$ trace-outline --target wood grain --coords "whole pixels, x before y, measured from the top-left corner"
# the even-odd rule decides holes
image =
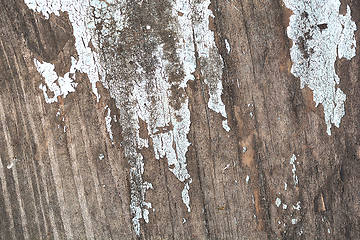
[[[300,81],[291,74],[290,48],[292,44],[286,33],[290,12],[281,1],[235,0],[212,0],[210,7],[214,15],[213,28],[217,50],[224,63],[222,79],[223,91],[222,96],[231,130],[227,133],[222,126],[223,116],[208,107],[209,95],[208,86],[204,81],[204,72],[196,52],[197,64],[193,82],[189,81],[185,89],[191,118],[190,132],[187,137],[191,144],[186,155],[187,169],[192,179],[189,192],[191,213],[180,199],[184,185],[170,171],[166,159],[157,160],[152,147],[139,149],[146,167],[142,178],[154,186],[146,191],[145,200],[152,203],[148,223],[140,219],[141,230],[139,237],[134,230],[131,209],[131,166],[125,154],[123,126],[113,124],[114,145],[109,137],[106,127],[107,106],[115,116],[120,114],[116,101],[111,97],[109,89],[98,82],[97,87],[101,97],[98,103],[87,74],[78,72],[76,92],[51,104],[46,103],[42,91],[38,86],[44,81],[34,65],[34,58],[54,64],[56,72],[61,76],[70,70],[72,56],[77,56],[72,25],[66,12],[56,16],[52,14],[49,19],[29,9],[23,0],[2,0],[0,6],[0,213],[0,239],[253,239],[357,239],[360,234],[360,148],[359,63],[359,31],[357,31],[357,55],[350,61],[338,58],[335,68],[341,80],[340,87],[348,97],[345,103],[346,113],[339,128],[332,128],[332,136],[327,135],[322,106],[315,107],[310,88],[300,89]],[[170,49],[176,44],[166,38],[169,17],[166,12],[172,1],[142,1],[143,5],[131,5],[134,27],[149,19],[157,24],[159,41],[151,44],[163,44]],[[123,35],[128,34],[137,45],[131,47],[132,52],[145,51],[146,33],[126,30]],[[341,1],[352,9],[352,20],[360,27],[360,0]],[[299,184],[294,184],[291,158],[294,154],[297,158],[295,165]],[[149,138],[146,122],[139,122],[142,138]],[[281,199],[281,207],[274,205],[277,198]],[[145,59],[153,53],[140,52]],[[227,51],[225,39],[230,43],[231,51]],[[130,45],[125,45],[123,51],[130,51]],[[299,201],[301,210],[295,210]]]

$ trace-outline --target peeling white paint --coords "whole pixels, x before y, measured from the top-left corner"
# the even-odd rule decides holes
[[[295,204],[297,205],[293,205],[293,209],[296,210],[300,211],[301,208],[300,204],[301,202],[300,201]]]
[[[107,116],[105,117],[106,127],[108,133],[111,140],[111,143],[114,144],[113,137],[113,133],[111,129],[112,125],[111,124],[112,119],[111,115],[111,111],[109,107],[107,106],[104,108],[108,110],[107,112]]]
[[[71,92],[75,92],[75,88],[78,84],[74,82],[75,78],[75,70],[77,62],[75,58],[71,57],[72,61],[72,65],[69,72],[65,73],[64,77],[59,77],[55,71],[55,67],[53,64],[45,62],[42,63],[36,59],[34,59],[34,63],[36,67],[38,72],[44,77],[46,85],[40,84],[39,88],[43,91],[44,96],[47,103],[52,103],[58,101],[58,96],[63,96],[64,98]],[[54,96],[49,98],[48,94],[48,90],[52,92]],[[61,115],[59,112],[57,114]]]
[[[100,154],[99,156],[99,160],[103,160],[105,156],[103,155],[105,154]]]
[[[314,101],[317,107],[320,103],[324,106],[325,121],[327,125],[327,133],[331,136],[331,124],[339,127],[342,118],[345,114],[344,104],[346,96],[341,89],[336,87],[341,81],[336,73],[334,65],[337,57],[341,58],[345,57],[349,60],[355,56],[355,50],[356,42],[355,37],[356,25],[351,19],[349,6],[347,6],[347,15],[339,15],[340,0],[330,0],[326,1],[314,0],[305,1],[301,0],[283,0],[287,8],[291,9],[295,13],[290,18],[290,22],[287,31],[289,38],[293,41],[293,45],[291,49],[291,57],[293,64],[291,71],[293,75],[300,78],[300,88],[304,88],[307,85],[313,92]]]
[[[248,184],[250,179],[248,175],[246,177],[246,183]]]
[[[290,166],[291,164],[293,168],[292,169],[293,177],[294,185],[295,187],[298,183],[298,178],[296,174],[296,169],[295,162],[297,159],[297,157],[295,155],[294,153],[290,160]]]
[[[214,17],[212,11],[208,8],[211,2],[210,0],[191,0],[190,4],[194,6],[192,19],[194,19],[192,23],[194,31],[195,42],[199,56],[202,72],[205,78],[204,82],[208,85],[210,97],[208,103],[208,107],[214,111],[221,114],[225,119],[227,116],[225,106],[221,98],[223,88],[222,83],[223,60],[217,49],[215,42],[214,33],[209,28],[209,19]],[[230,127],[228,125],[227,120],[224,119],[223,126],[226,131],[230,131]],[[182,0],[181,2],[188,4],[187,1]]]
[[[284,182],[284,189],[286,192],[287,188],[287,184],[288,183]]]
[[[229,164],[223,168],[223,171],[229,168],[230,166],[230,164]]]
[[[77,70],[87,74],[92,86],[93,93],[96,95],[98,102],[100,97],[97,91],[96,82],[100,80],[99,76],[104,77],[104,71],[99,63],[97,54],[91,50],[89,46],[92,36],[90,31],[86,26],[86,22],[89,9],[90,0],[24,0],[28,7],[33,10],[43,14],[48,19],[50,14],[60,15],[60,12],[68,12],[69,18],[73,28],[73,33],[75,37],[75,45],[78,55],[78,59],[74,66],[74,60],[72,65],[73,71]]]
[[[12,163],[8,165],[7,168],[7,169],[11,169],[15,164],[18,160],[16,157],[14,157],[12,162],[10,162]]]
[[[280,198],[276,198],[275,203],[276,206],[279,207],[280,207],[281,203],[281,199]]]
[[[190,130],[190,114],[187,97],[184,90],[183,99],[180,108],[176,109],[170,105],[171,89],[174,85],[169,79],[166,69],[171,66],[163,52],[163,45],[159,45],[153,53],[155,68],[154,76],[150,76],[142,67],[140,60],[134,60],[137,67],[133,78],[122,79],[123,75],[118,75],[115,82],[105,81],[105,71],[99,63],[100,56],[89,47],[90,43],[98,50],[105,41],[109,44],[116,44],[117,40],[128,23],[125,12],[128,1],[102,0],[24,0],[28,7],[41,13],[47,18],[53,13],[58,16],[61,12],[68,12],[76,41],[75,46],[78,53],[78,60],[74,59],[71,68],[73,72],[77,70],[87,74],[91,82],[93,91],[99,101],[100,96],[96,88],[96,82],[101,79],[105,86],[109,88],[111,97],[115,99],[116,106],[119,110],[118,118],[114,118],[114,122],[118,122],[122,127],[123,146],[125,155],[131,167],[130,172],[131,198],[130,209],[133,216],[133,226],[136,234],[140,236],[140,219],[143,218],[145,222],[149,222],[149,211],[152,207],[150,203],[145,201],[145,194],[148,189],[152,189],[151,183],[144,182],[142,176],[144,172],[144,164],[143,157],[137,150],[149,146],[149,139],[140,138],[140,131],[139,120],[145,121],[147,125],[147,132],[152,141],[156,159],[160,160],[166,157],[169,169],[184,185],[181,195],[183,201],[189,212],[191,211],[189,191],[192,180],[187,168],[186,157],[187,150],[190,145],[187,136]],[[228,125],[225,107],[221,99],[222,89],[222,77],[223,61],[217,50],[214,39],[214,33],[209,30],[209,17],[214,17],[209,7],[210,0],[175,0],[172,5],[174,21],[169,25],[177,33],[176,51],[185,76],[177,88],[184,89],[187,85],[187,81],[194,79],[193,73],[196,67],[195,50],[195,43],[199,56],[200,64],[205,78],[205,82],[209,88],[209,96],[208,107],[221,115],[226,119],[222,121],[222,126],[227,131],[231,131]],[[110,59],[114,62],[103,62],[108,74],[116,72],[118,67],[116,59]],[[105,118],[106,128],[113,144],[113,134],[111,130],[111,111],[109,107]],[[96,31],[96,26],[100,21],[104,27],[100,30],[102,35],[108,37],[100,38]],[[144,25],[144,30],[151,32],[153,28],[149,25]],[[106,27],[111,25],[115,30],[111,29]]]
[[[295,225],[298,221],[298,219],[294,218],[296,219],[293,219],[291,220],[293,225]]]
[[[230,45],[227,39],[225,39],[225,43],[228,55],[230,53],[231,49]]]

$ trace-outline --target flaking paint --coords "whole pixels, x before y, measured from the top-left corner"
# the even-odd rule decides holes
[[[340,83],[340,79],[336,73],[334,65],[337,57],[342,58],[344,57],[349,60],[355,56],[355,50],[356,42],[355,37],[356,25],[351,19],[351,12],[348,5],[346,16],[339,14],[340,0],[311,0],[307,1],[299,0],[283,0],[287,8],[291,9],[294,13],[290,18],[290,22],[287,31],[289,38],[293,41],[293,45],[291,49],[291,57],[293,64],[291,70],[293,75],[300,78],[300,88],[307,86],[313,91],[313,97],[317,107],[321,103],[324,108],[325,120],[327,127],[327,133],[331,136],[331,123],[339,128],[342,117],[345,115],[345,104],[346,96],[341,89],[336,86]]]

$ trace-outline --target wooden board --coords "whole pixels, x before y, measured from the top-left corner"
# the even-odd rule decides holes
[[[85,239],[303,239],[357,239],[360,234],[360,175],[359,40],[359,31],[355,31],[356,55],[349,60],[338,57],[333,67],[341,80],[336,86],[346,94],[345,109],[339,128],[331,125],[331,136],[327,132],[323,104],[316,106],[310,87],[300,88],[301,80],[290,72],[294,62],[290,54],[293,43],[287,34],[290,16],[294,14],[282,1],[236,0],[191,1],[159,0],[116,1],[98,0],[90,8],[87,1],[74,1],[73,11],[51,12],[59,6],[53,5],[47,13],[23,0],[3,0],[0,6],[0,178],[0,239]],[[46,86],[47,78],[36,63],[54,67],[50,72],[74,82],[74,92],[59,88],[61,78],[54,82],[61,94],[55,95],[49,88],[44,92],[38,86]],[[341,0],[340,15],[346,15],[347,5],[351,8],[351,20],[358,25],[360,18],[360,1]],[[74,23],[85,23],[91,40],[82,38],[83,49],[79,47],[81,28]],[[90,77],[90,71],[100,66],[97,73]],[[90,65],[91,59],[95,59],[100,65]],[[85,19],[73,20],[77,13]],[[46,97],[55,97],[50,104]]]

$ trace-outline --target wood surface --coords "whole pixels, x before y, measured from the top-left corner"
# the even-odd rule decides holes
[[[71,56],[77,56],[72,26],[66,11],[57,16],[53,14],[47,20],[43,15],[28,8],[23,0],[2,0],[0,8],[0,239],[9,239],[254,239],[360,239],[360,105],[360,62],[359,31],[355,32],[357,41],[356,55],[352,60],[338,59],[334,67],[341,80],[340,85],[347,97],[345,104],[346,113],[341,122],[340,128],[332,127],[330,136],[326,133],[323,106],[315,107],[312,91],[307,87],[300,89],[300,80],[291,74],[290,50],[292,43],[285,32],[292,13],[281,0],[212,0],[210,7],[214,15],[210,28],[214,33],[218,53],[223,60],[222,85],[222,100],[225,104],[228,123],[231,129],[228,133],[222,126],[223,116],[208,107],[209,92],[204,80],[204,71],[198,58],[193,80],[188,81],[185,89],[191,118],[190,132],[187,136],[190,145],[186,154],[187,169],[192,179],[189,190],[191,213],[181,199],[184,186],[170,170],[166,158],[156,159],[152,147],[137,150],[144,156],[143,180],[152,184],[153,188],[146,191],[145,200],[152,203],[148,223],[140,219],[140,235],[136,234],[133,224],[133,214],[130,209],[132,189],[131,165],[124,152],[125,140],[123,125],[112,124],[113,145],[106,128],[107,105],[112,114],[121,114],[111,93],[112,84],[105,88],[100,81],[96,85],[101,97],[98,103],[86,73],[76,72],[77,91],[59,99],[54,103],[46,103],[39,85],[44,81],[34,63],[34,58],[54,64],[56,73],[62,76],[70,70]],[[116,77],[126,76],[125,64],[129,55],[139,52],[139,56],[145,59],[153,53],[147,52],[150,35],[140,29],[144,21],[154,21],[156,38],[171,47],[175,44],[165,38],[168,20],[166,13],[172,0],[150,1],[129,1],[131,26],[120,36],[132,38],[134,43],[124,44]],[[360,0],[342,0],[341,13],[347,4],[352,10],[352,19],[360,30]],[[293,166],[289,161],[296,155],[296,175],[299,184],[294,184]],[[140,134],[148,139],[146,122],[140,121]],[[227,51],[225,40],[231,45],[231,52]],[[280,207],[276,206],[276,198],[282,199]],[[297,211],[298,201],[302,208]],[[105,159],[98,159],[101,153]]]

